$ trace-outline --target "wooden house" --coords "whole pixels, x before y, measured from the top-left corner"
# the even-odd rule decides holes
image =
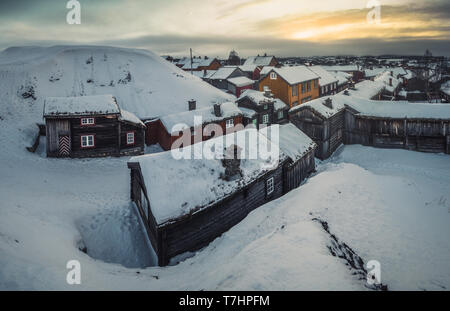
[[[112,95],[98,95],[96,96],[68,97],[50,97],[45,100],[43,117],[45,118],[46,132],[46,148],[48,157],[96,157],[144,154],[144,145],[145,125],[135,115],[120,108]]]
[[[319,79],[319,97],[327,96],[336,94],[338,89],[338,79],[320,66],[311,66],[307,68],[317,74],[320,78]]]
[[[210,139],[212,135],[217,136],[223,133],[230,133],[236,130],[235,126],[242,123],[242,113],[234,103],[228,102],[199,109],[196,109],[196,102],[192,100],[189,104],[188,110],[184,112],[168,115],[152,120],[146,121],[146,141],[147,145],[159,144],[164,150],[168,150],[180,147],[178,143],[184,134],[188,134],[192,137],[188,140],[183,140],[183,146],[187,146],[194,143]],[[222,130],[222,133],[213,132],[208,136],[204,128],[212,124],[218,124]],[[196,120],[201,123],[196,125]]]
[[[289,118],[291,122],[312,139],[318,146],[315,151],[316,158],[323,160],[329,157],[344,141],[343,137],[344,133],[344,96],[330,96],[315,100],[293,108],[289,112]]]
[[[249,124],[253,124],[257,129],[262,125],[268,126],[272,124],[282,124],[288,122],[288,113],[289,107],[279,99],[274,97],[268,88],[263,92],[252,90],[248,90],[244,91],[236,102],[243,115],[243,123],[246,127]]]
[[[370,146],[385,148],[398,148],[425,152],[442,153],[450,154],[450,106],[445,104],[420,104],[404,102],[380,101],[374,102],[369,100],[357,99],[351,99],[345,105],[345,127],[344,144],[359,144]]]
[[[220,61],[216,58],[209,58],[205,57],[203,58],[199,57],[193,58],[185,57],[181,59],[176,63],[178,67],[186,71],[197,71],[214,70],[218,70],[221,66],[221,65]]]
[[[228,81],[228,91],[233,94],[237,97],[240,97],[243,91],[254,88],[255,81],[252,80],[244,76],[240,77],[236,77],[227,79]]]
[[[138,211],[144,225],[151,245],[158,258],[158,265],[163,266],[169,264],[171,258],[182,253],[195,251],[205,246],[246,217],[251,211],[283,194],[283,167],[288,158],[280,152],[278,156],[271,156],[266,159],[259,157],[252,158],[244,154],[258,154],[257,149],[278,150],[267,138],[254,128],[241,131],[198,144],[200,150],[209,150],[210,158],[196,159],[186,158],[176,159],[171,151],[131,158],[128,165],[131,171],[131,199]],[[176,151],[185,154],[191,154],[197,144]],[[240,140],[238,135],[245,135]]]
[[[203,77],[204,80],[217,88],[227,91],[228,91],[228,79],[232,78],[245,76],[245,73],[237,67],[223,67],[204,78]]]
[[[263,67],[266,66],[280,67],[280,63],[278,61],[275,56],[266,56],[268,55],[261,56],[257,55],[259,56],[252,56],[246,59],[245,63],[244,61],[244,66],[252,65],[259,66]]]
[[[291,107],[291,108],[319,97],[319,76],[304,66],[295,66],[289,67],[273,68],[259,83],[259,90],[263,91],[264,87],[268,87],[276,97],[280,99]]]

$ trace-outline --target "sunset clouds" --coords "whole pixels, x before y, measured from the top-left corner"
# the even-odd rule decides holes
[[[199,53],[223,56],[233,48],[246,55],[264,52],[286,55],[305,55],[395,53],[422,53],[427,48],[434,49],[435,54],[450,55],[450,2],[437,0],[422,1],[398,0],[381,0],[380,24],[368,24],[366,17],[369,11],[366,0],[341,1],[281,0],[211,0],[207,1],[193,0],[152,1],[136,0],[79,0],[82,7],[82,25],[66,25],[65,20],[66,9],[64,0],[16,1],[1,1],[0,3],[0,49],[13,45],[44,44],[109,44],[153,49],[158,53],[186,54],[190,46]]]

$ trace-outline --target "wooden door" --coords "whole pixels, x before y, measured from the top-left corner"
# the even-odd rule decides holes
[[[60,135],[59,138],[58,152],[58,156],[62,157],[66,157],[70,156],[71,147],[70,140],[70,136],[68,135]]]

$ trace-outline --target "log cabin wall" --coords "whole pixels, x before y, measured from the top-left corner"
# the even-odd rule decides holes
[[[124,122],[120,122],[120,155],[133,155],[144,154],[145,138],[145,128]],[[134,132],[134,144],[131,145],[127,144],[127,132]]]
[[[185,217],[171,224],[158,228],[158,233],[161,240],[160,244],[162,248],[160,251],[162,260],[159,265],[164,266],[168,264],[170,259],[175,256],[184,252],[197,250],[207,245],[216,238],[244,219],[249,213],[258,207],[272,200],[280,197],[283,193],[283,170],[281,164],[276,170],[268,173],[258,179],[252,184],[229,197],[197,213]],[[268,198],[266,195],[266,180],[271,177],[274,177],[274,191]]]
[[[359,144],[383,148],[398,148],[424,152],[441,153],[449,153],[448,150],[449,121],[439,120],[415,119],[403,119],[377,118],[357,115],[352,109],[347,109],[345,116],[345,144]]]
[[[205,246],[243,219],[253,210],[262,205],[283,195],[283,172],[284,160],[277,169],[261,176],[252,183],[228,197],[196,213],[184,216],[162,225],[157,225],[151,210],[149,200],[140,168],[139,163],[127,163],[131,170],[130,181],[130,198],[136,205],[146,227],[147,234],[158,257],[158,264],[163,267],[169,263],[170,258],[185,252],[197,250]],[[274,177],[274,190],[272,194],[266,196],[266,182],[270,177]]]
[[[119,155],[120,152],[118,143],[119,141],[119,122],[116,116],[114,117],[103,117],[95,116],[95,125],[83,126],[81,124],[80,118],[71,118],[70,120],[72,131],[72,146],[71,157],[98,157],[115,155]],[[91,134],[95,135],[95,148],[81,148],[81,135],[85,135],[87,134]]]
[[[283,192],[284,194],[300,186],[301,182],[307,178],[311,172],[315,171],[315,160],[314,156],[315,150],[311,150],[299,160],[293,163],[286,163],[283,169]]]
[[[334,115],[328,119],[324,118],[308,107],[297,110],[289,115],[290,121],[311,138],[318,146],[316,149],[315,156],[322,160],[327,159],[344,141],[344,128],[345,124],[344,120],[345,116],[343,110]]]

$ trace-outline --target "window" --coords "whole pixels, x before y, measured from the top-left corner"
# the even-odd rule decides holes
[[[234,121],[233,119],[229,119],[227,120],[226,121],[226,128],[232,128],[234,125]]]
[[[256,128],[257,126],[257,119],[253,119],[252,122],[252,123]]]
[[[94,135],[81,135],[81,148],[90,148],[95,147],[95,139]]]
[[[301,90],[303,94],[306,90],[306,83],[302,83],[301,86]]]
[[[268,114],[264,114],[262,117],[262,123],[264,124],[268,124],[269,122],[269,116]]]
[[[277,74],[275,72],[271,72],[270,75],[270,79],[275,80],[277,79]]]
[[[268,108],[268,104],[265,104],[264,106],[264,110],[267,110]]]
[[[314,88],[316,89],[318,86],[318,80],[314,80]]]
[[[293,85],[295,86],[292,86],[292,96],[297,96],[297,90],[298,86],[297,85]]]
[[[133,145],[135,142],[135,132],[127,132],[127,136],[126,139],[127,137],[126,143],[127,141],[127,145]]]
[[[308,92],[311,91],[311,81],[308,81],[307,84],[307,90]]]
[[[92,125],[96,124],[95,123],[95,118],[81,118],[80,124],[83,126]]]
[[[266,184],[266,192],[267,196],[273,193],[274,191],[274,177],[270,177],[272,178],[267,179]]]
[[[283,110],[279,111],[278,112],[278,119],[283,119],[284,115],[284,114]]]

